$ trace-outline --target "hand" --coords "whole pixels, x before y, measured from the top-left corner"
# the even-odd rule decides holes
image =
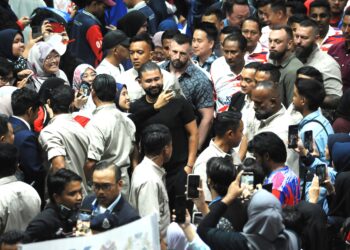
[[[75,108],[79,109],[81,108],[87,103],[88,97],[86,97],[83,95],[78,96],[78,91],[77,93],[76,91],[75,96],[73,104]]]
[[[45,108],[47,112],[49,115],[50,119],[53,118],[54,114],[52,109],[51,108],[48,104],[45,104]]]
[[[166,93],[166,91],[163,91],[158,97],[156,103],[154,104],[154,108],[156,109],[160,109],[169,103],[169,101],[174,97],[174,93],[172,90],[170,93]]]
[[[319,183],[319,179],[317,175],[314,175],[309,191],[309,199],[310,203],[317,203],[320,191]]]
[[[18,81],[16,85],[18,89],[22,89],[22,88],[26,87],[26,85],[28,81],[29,77],[28,79],[27,77],[23,79],[19,81]]]
[[[186,215],[185,219],[186,218],[184,223],[178,223],[179,226],[183,229],[184,229],[189,226],[190,226],[191,222],[190,224],[191,220],[191,217],[188,210],[186,208]],[[175,221],[176,218],[176,215],[174,213],[173,217]],[[175,210],[172,211],[175,212]]]
[[[52,27],[49,21],[47,20],[45,20],[42,24],[41,28],[41,32],[44,38],[45,38],[49,37],[52,31]]]
[[[184,167],[184,172],[185,170],[186,174],[191,174],[193,169],[194,168],[192,168],[187,165]]]
[[[302,140],[299,138],[298,137],[297,148],[293,149],[301,156],[306,156],[308,152],[308,151],[304,146]]]
[[[19,79],[23,79],[27,77],[32,74],[33,74],[33,71],[29,69],[24,69],[17,73],[17,75]]]
[[[328,195],[329,194],[331,194],[335,192],[335,189],[332,183],[328,173],[328,167],[326,167],[326,177],[324,183],[325,187],[326,187]]]
[[[31,21],[29,17],[25,16],[23,17],[21,17],[18,21],[25,27],[29,25]]]
[[[237,176],[235,180],[231,183],[228,189],[227,193],[223,199],[222,198],[222,202],[226,204],[227,205],[231,204],[233,201],[234,200],[242,194],[243,189],[244,188],[240,187],[240,183],[241,177],[243,173],[243,171],[241,171]]]

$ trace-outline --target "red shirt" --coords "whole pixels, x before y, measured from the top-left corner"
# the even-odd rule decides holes
[[[328,53],[330,55],[337,61],[340,66],[342,78],[343,86],[342,91],[343,89],[343,94],[350,86],[350,48],[347,48],[345,41],[344,41],[333,45],[333,46],[329,48]]]

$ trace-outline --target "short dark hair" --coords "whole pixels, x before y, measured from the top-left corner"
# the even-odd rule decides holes
[[[220,34],[230,35],[231,34],[237,34],[241,33],[241,29],[235,26],[227,26],[223,28],[222,28],[220,32]]]
[[[327,2],[329,1],[321,0],[316,0],[312,2],[311,1],[310,7],[310,11],[309,11],[311,14],[311,9],[314,8],[324,8],[327,12],[330,17],[331,12],[331,8],[329,3]]]
[[[319,34],[319,27],[317,23],[313,20],[309,18],[306,19],[300,22],[300,27],[308,28],[311,27],[315,36]]]
[[[173,38],[173,42],[174,40],[177,44],[182,45],[187,44],[191,45],[191,42],[192,44],[191,38],[184,34],[180,33],[176,34]]]
[[[291,9],[291,11],[292,15],[299,14],[307,15],[305,14],[307,14],[307,10],[303,2],[295,1],[289,1],[291,2],[286,2],[286,7],[290,7]]]
[[[222,6],[224,12],[227,13],[231,14],[233,11],[233,6],[236,5],[245,5],[249,6],[248,1],[246,0],[226,0],[228,1],[224,1],[223,6],[223,8]]]
[[[247,45],[247,41],[245,37],[240,33],[234,33],[236,34],[231,34],[226,37],[223,42],[223,47],[227,41],[234,41],[239,43],[239,47],[241,51],[246,51]]]
[[[274,13],[278,11],[282,11],[283,14],[286,15],[286,5],[284,0],[275,0],[277,1],[272,1],[271,4],[271,9]]]
[[[0,76],[7,76],[10,72],[14,73],[14,64],[7,59],[2,57],[0,57]]]
[[[299,73],[300,74],[307,76],[322,83],[323,83],[323,76],[321,72],[317,69],[312,66],[304,66],[300,68],[299,68],[296,73],[298,77]]]
[[[107,164],[103,163],[105,164],[97,164],[94,169],[93,172],[97,171],[101,171],[107,169],[113,169],[115,175],[115,179],[116,183],[120,180],[121,180],[121,174],[122,176],[121,169],[121,168],[114,164]]]
[[[18,151],[15,145],[7,143],[0,143],[0,160],[1,164],[0,171],[0,178],[6,177],[9,176],[14,175],[16,171],[18,162]]]
[[[147,43],[151,51],[155,50],[154,49],[154,45],[152,39],[149,35],[148,33],[144,32],[143,33],[135,35],[135,36],[130,39],[130,44],[137,42],[143,42]]]
[[[220,10],[222,9],[216,8],[211,7],[209,8],[204,12],[203,16],[208,16],[215,15],[218,20],[221,21],[224,19],[224,16],[222,11]]]
[[[92,84],[92,89],[95,91],[96,95],[101,101],[112,102],[115,100],[116,94],[117,93],[116,82],[114,78],[110,75],[108,74],[99,74],[101,75],[97,75]]]
[[[257,1],[257,7],[260,8],[272,3],[272,0],[259,0],[261,1]]]
[[[288,18],[287,25],[290,26],[294,23],[298,23],[298,24],[302,22],[303,20],[308,19],[308,16],[305,14],[294,14]]]
[[[249,152],[259,154],[257,155],[262,156],[267,153],[268,153],[272,161],[276,163],[285,163],[287,156],[286,148],[284,143],[275,133],[271,132],[263,132],[254,136],[254,137],[248,144],[248,150]]]
[[[26,240],[26,235],[23,231],[15,230],[11,230],[4,233],[0,236],[0,245],[1,247],[2,243],[6,244],[13,245],[20,243]]]
[[[164,32],[161,37],[162,44],[164,40],[167,39],[173,39],[174,36],[180,33],[180,31],[176,29],[177,30],[170,30],[172,29],[168,30],[164,31]]]
[[[221,137],[229,130],[236,132],[238,128],[239,129],[242,116],[241,112],[235,111],[224,111],[226,112],[218,113],[215,119],[214,120],[213,127],[215,135]]]
[[[349,8],[348,6],[344,12],[344,16],[349,15],[350,15],[350,7]]]
[[[33,90],[26,88],[16,89],[12,94],[11,99],[11,104],[13,112],[13,114],[17,116],[21,116],[25,114],[28,109],[31,108],[34,110],[38,109],[40,105],[39,98],[38,94]]]
[[[52,90],[55,88],[63,86],[65,84],[65,80],[62,79],[57,77],[51,77],[46,80],[45,80],[40,88],[39,93],[38,91],[40,101],[42,105],[44,105],[46,104],[48,99],[50,99]]]
[[[243,67],[246,69],[253,69],[257,70],[258,68],[262,63],[260,62],[251,62],[247,64]]]
[[[214,24],[206,22],[201,22],[203,23],[199,23],[198,26],[195,27],[195,30],[200,30],[206,33],[207,39],[210,41],[216,41],[218,36],[218,32]]]
[[[299,94],[307,99],[308,107],[311,111],[314,111],[318,109],[322,104],[326,95],[326,94],[323,83],[313,79],[306,79],[298,78],[295,83],[295,87],[297,88]]]
[[[242,23],[242,28],[243,26],[243,25],[246,21],[250,21],[254,22],[258,25],[258,29],[261,35],[262,25],[258,18],[254,17],[255,16],[251,16],[249,17],[248,17],[245,19],[244,20]]]
[[[142,75],[142,73],[150,71],[157,70],[162,74],[160,67],[155,63],[151,61],[147,62],[141,66],[138,70],[138,79],[141,79]]]
[[[6,115],[0,114],[0,137],[8,134],[9,132],[8,126],[9,120],[9,119]]]
[[[270,63],[263,63],[258,66],[257,71],[269,72],[268,73],[270,74],[270,78],[269,80],[273,82],[278,83],[280,78],[281,73],[280,72],[278,68],[274,65]]]
[[[232,182],[236,179],[237,172],[234,165],[232,161],[233,160],[228,157],[213,157],[207,162],[206,166],[206,170],[207,178],[211,180],[211,185],[214,190],[222,197],[226,195],[228,188]]]
[[[69,113],[69,110],[70,106],[74,100],[74,93],[73,89],[69,86],[67,85],[63,85],[63,86],[52,89],[50,97],[50,106],[55,114],[64,113]]]
[[[164,148],[165,146],[169,145],[172,141],[172,137],[169,129],[165,125],[159,124],[152,124],[148,126],[142,131],[141,142],[141,144],[142,148],[146,155],[152,156],[156,156],[160,154]]]
[[[271,28],[271,30],[284,30],[286,33],[289,40],[293,40],[293,31],[290,26],[284,25],[273,25]]]
[[[82,179],[79,175],[69,169],[63,168],[53,173],[49,173],[47,179],[47,186],[49,198],[52,203],[55,203],[54,194],[61,195],[65,189],[68,184],[73,181],[77,181],[82,182]]]

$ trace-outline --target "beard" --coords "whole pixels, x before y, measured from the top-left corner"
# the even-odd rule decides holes
[[[280,60],[284,57],[287,51],[287,50],[280,52],[274,51],[270,51],[269,59],[270,57],[270,59],[279,61]]]
[[[295,50],[295,54],[297,58],[301,61],[305,63],[308,57],[309,57],[313,50],[314,46],[314,44],[313,43],[308,46],[304,47],[300,46],[296,46]]]
[[[269,118],[272,114],[270,111],[255,111],[255,116],[259,121],[262,120]]]
[[[152,98],[157,98],[159,96],[163,89],[163,85],[157,85],[159,86],[152,87],[145,89],[144,90],[147,96],[151,97]]]
[[[172,66],[176,69],[182,69],[187,65],[188,61],[188,60],[185,62],[180,61],[179,59],[174,59],[176,60],[171,60],[171,62]]]

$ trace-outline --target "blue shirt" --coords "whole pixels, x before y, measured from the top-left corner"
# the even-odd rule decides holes
[[[92,213],[95,214],[101,214],[108,211],[109,212],[111,213],[116,205],[117,205],[121,197],[121,195],[120,193],[113,203],[111,203],[109,207],[105,210],[98,204],[98,203],[96,198],[92,203]]]

